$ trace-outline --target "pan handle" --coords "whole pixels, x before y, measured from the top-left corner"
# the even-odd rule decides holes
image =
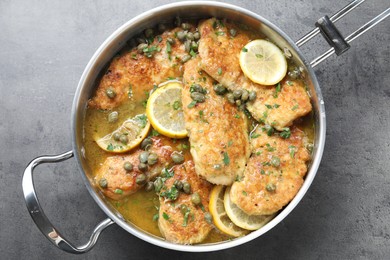
[[[96,243],[101,232],[115,222],[108,218],[98,224],[93,231],[88,242],[82,246],[76,247],[74,246],[60,234],[60,232],[54,227],[46,216],[41,207],[35,192],[33,177],[33,171],[36,166],[43,163],[54,163],[63,161],[73,157],[73,150],[59,155],[49,156],[41,156],[31,161],[25,169],[22,182],[22,187],[27,207],[29,212],[35,223],[40,230],[55,246],[64,251],[75,254],[81,254],[90,250]]]
[[[335,26],[333,22],[337,21],[351,11],[364,2],[366,0],[355,0],[330,17],[326,16],[320,18],[316,24],[317,27],[304,36],[295,43],[299,47],[303,45],[320,33],[322,34],[327,41],[331,47],[330,49],[310,62],[310,66],[314,67],[321,63],[333,54],[341,55],[341,54],[349,49],[349,44],[354,40],[366,32],[385,19],[390,15],[390,7],[377,16],[365,24],[357,30],[349,35],[345,39],[341,34]]]

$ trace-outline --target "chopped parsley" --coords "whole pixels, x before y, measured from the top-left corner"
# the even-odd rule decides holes
[[[277,98],[278,97],[278,93],[282,92],[281,91],[281,85],[282,84],[278,83],[275,89],[275,91],[273,95],[274,98]]]
[[[290,81],[285,82],[290,86],[292,86],[294,84]]]
[[[224,152],[223,157],[223,161],[225,165],[228,165],[230,163],[230,159],[227,152]]]
[[[267,149],[266,147],[267,151],[272,152],[276,150],[276,149],[269,144],[268,142],[266,145]]]
[[[160,135],[158,131],[154,129],[152,129],[151,134],[151,136],[159,136]]]
[[[191,101],[191,104],[190,102],[188,106],[186,107],[191,108],[196,107],[194,106],[198,103],[195,101]]]
[[[285,127],[287,128],[283,128],[283,131],[280,133],[280,137],[284,139],[286,139],[290,138],[291,134],[291,131],[289,127]]]
[[[176,100],[177,101],[174,101],[173,105],[172,105],[174,110],[179,110],[182,106],[182,105],[180,101]]]
[[[248,48],[247,50],[244,46],[242,49],[242,52],[248,52]]]
[[[291,145],[287,148],[289,148],[290,157],[293,158],[295,157],[296,149],[296,147],[292,145]]]
[[[300,107],[298,106],[300,105],[296,104],[290,109],[293,111],[294,111]]]
[[[247,192],[246,191],[242,191],[242,194],[245,196],[247,196]]]
[[[164,197],[172,201],[174,201],[178,198],[179,194],[179,193],[178,189],[174,186],[172,186],[169,190],[163,191],[165,192],[160,193],[160,196]]]
[[[233,116],[238,119],[240,118],[240,115],[236,114]]]
[[[218,31],[214,33],[218,36],[222,36],[226,34],[222,31]]]
[[[171,44],[168,40],[166,43],[166,53],[170,54],[172,51]]]
[[[162,215],[165,220],[169,220],[170,219],[169,215],[165,212],[164,211]]]
[[[153,216],[153,220],[154,222],[158,220],[159,218],[159,214],[158,213]]]
[[[112,144],[111,142],[110,145],[109,143],[106,149],[110,151],[113,151],[114,150],[114,146]]]
[[[222,75],[222,68],[219,67],[217,71],[218,75]]]
[[[228,147],[230,147],[233,143],[232,139],[231,141],[230,139],[228,142]]]
[[[141,128],[145,128],[145,127],[147,123],[147,116],[144,114],[140,115],[137,115],[135,118],[135,120],[139,123]]]
[[[256,133],[255,134],[254,132],[250,134],[250,139],[254,139],[260,137],[258,136],[262,136],[260,134]]]
[[[263,55],[259,54],[256,54],[254,55],[258,58],[263,58]]]

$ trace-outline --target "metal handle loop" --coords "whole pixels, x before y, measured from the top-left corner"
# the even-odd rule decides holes
[[[96,243],[101,232],[115,222],[108,218],[98,224],[93,231],[88,242],[82,246],[76,247],[66,240],[54,227],[44,213],[36,195],[33,180],[33,171],[36,166],[43,163],[54,163],[63,161],[73,157],[73,150],[59,155],[51,156],[42,156],[35,159],[29,163],[24,172],[22,183],[22,187],[27,207],[29,212],[35,223],[40,230],[55,246],[64,251],[75,254],[81,254],[90,250]]]
[[[357,30],[345,38],[346,44],[351,42],[376,25],[382,21],[390,15],[390,7],[383,12],[365,24]],[[330,17],[330,22],[335,22],[357,7],[366,0],[355,0],[349,4],[336,13]],[[310,64],[313,68],[319,64],[335,53],[335,49],[332,47],[321,55],[313,60]],[[299,47],[303,45],[320,33],[320,29],[317,27],[311,31],[295,43]]]

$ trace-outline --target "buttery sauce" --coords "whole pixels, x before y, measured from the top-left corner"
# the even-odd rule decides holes
[[[134,94],[128,96],[130,98],[114,110],[118,112],[118,120],[114,123],[108,123],[108,117],[112,110],[103,110],[87,108],[84,124],[84,139],[85,157],[88,165],[92,172],[90,174],[93,180],[97,171],[106,159],[114,154],[101,150],[94,140],[104,136],[118,128],[126,119],[145,113],[145,106],[149,91],[153,90],[153,85],[147,85],[141,89],[133,90]],[[158,215],[159,201],[158,195],[153,191],[148,192],[142,189],[123,199],[118,201],[107,198],[106,199],[125,219],[146,232],[162,238],[156,219]],[[307,136],[309,144],[312,144],[314,139],[314,122],[313,111],[306,116],[295,121],[294,124],[304,131]],[[172,138],[169,144],[173,150],[181,151],[187,160],[191,158],[189,150],[190,146],[188,138],[176,140]],[[215,227],[202,243],[215,243],[232,239],[232,237],[224,234]],[[251,120],[248,131],[251,131],[258,122]],[[152,129],[149,135],[158,135],[158,133]],[[293,68],[295,64],[289,64],[289,70]],[[291,79],[287,76],[288,80],[302,80],[300,79]],[[122,51],[129,51],[125,49]]]

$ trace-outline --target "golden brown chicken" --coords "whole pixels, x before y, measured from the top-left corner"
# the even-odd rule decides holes
[[[111,156],[106,158],[102,165],[97,171],[95,178],[95,182],[105,195],[110,198],[115,200],[119,200],[139,190],[143,186],[136,183],[137,176],[143,173],[147,176],[145,181],[151,180],[161,173],[161,170],[171,163],[171,155],[173,151],[170,145],[166,145],[169,139],[158,135],[158,137],[152,137],[153,143],[148,153],[154,153],[158,155],[158,160],[156,164],[148,166],[148,168],[146,172],[141,171],[138,167],[140,162],[139,155],[144,151],[140,149],[135,150],[129,154]],[[126,170],[123,165],[127,162],[132,163],[133,169],[131,170]]]
[[[255,119],[266,124],[271,125],[278,130],[282,130],[283,128],[292,124],[294,120],[310,112],[312,108],[308,94],[300,81],[288,81],[284,80],[280,85],[274,86],[265,86],[257,84],[248,79],[243,73],[239,64],[239,59],[240,53],[245,45],[252,40],[259,38],[256,35],[231,23],[225,23],[214,18],[206,20],[199,23],[199,28],[201,35],[199,46],[199,53],[202,63],[202,69],[206,71],[209,75],[232,91],[239,89],[244,89],[255,92],[257,97],[255,100],[247,103],[247,108]],[[233,36],[230,32],[230,29],[234,29],[237,33]],[[273,110],[268,109],[271,105]]]
[[[146,51],[147,55],[149,52],[152,57],[148,57],[142,53],[138,53],[136,49],[116,57],[112,61],[106,73],[102,78],[98,87],[95,95],[89,102],[90,108],[105,109],[111,109],[116,107],[128,99],[136,100],[140,103],[147,98],[147,94],[154,86],[166,81],[169,78],[176,78],[182,76],[181,67],[181,58],[187,54],[183,44],[175,38],[175,33],[181,29],[177,28],[170,31],[166,31],[160,37],[155,37],[154,41],[142,50],[140,52]],[[168,38],[175,39],[173,43],[167,43]]]
[[[278,211],[293,199],[303,184],[303,179],[307,171],[306,162],[311,158],[305,146],[305,136],[303,132],[294,126],[291,131],[291,136],[285,139],[278,135],[268,136],[267,130],[260,126],[252,133],[251,145],[252,147],[252,154],[244,173],[243,179],[234,183],[231,188],[230,195],[233,202],[245,212],[250,215],[269,215]]]
[[[172,168],[173,176],[165,181],[164,188],[160,192],[160,203],[158,225],[162,234],[168,241],[181,244],[192,244],[202,242],[207,236],[212,229],[211,220],[208,212],[209,194],[212,187],[208,182],[202,179],[195,173],[194,164],[191,160]],[[191,187],[191,194],[187,194],[183,192],[175,193],[176,188],[175,184],[178,180],[183,183],[189,183]],[[197,193],[197,202],[192,198]]]
[[[184,87],[182,93],[182,99],[185,122],[185,126],[188,132],[189,139],[191,146],[191,152],[195,165],[196,173],[212,183],[223,185],[231,185],[237,176],[241,176],[244,170],[250,152],[249,147],[247,119],[245,115],[236,106],[231,104],[222,96],[217,95],[213,89],[213,79],[200,69],[198,65],[200,59],[195,59],[185,63],[184,74]],[[198,93],[204,91],[204,98],[203,102],[195,102],[192,97],[194,93]]]

